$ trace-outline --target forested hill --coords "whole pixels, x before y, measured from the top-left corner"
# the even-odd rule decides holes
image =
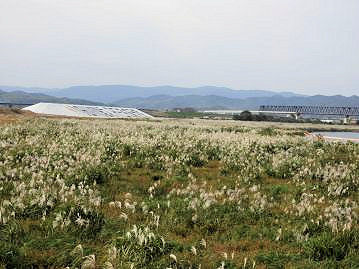
[[[0,103],[12,103],[29,104],[42,102],[61,103],[81,104],[86,105],[98,105],[102,104],[98,102],[94,102],[86,100],[79,99],[61,98],[50,96],[45,94],[37,93],[26,93],[28,92],[19,91],[7,92],[0,89]]]

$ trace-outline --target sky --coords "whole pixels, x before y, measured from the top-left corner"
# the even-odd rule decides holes
[[[168,85],[190,87],[209,85],[229,87],[235,89],[287,90],[305,94],[348,95],[359,94],[359,0],[144,0],[0,0],[0,85],[48,87],[64,87],[76,85],[122,84],[144,86]]]

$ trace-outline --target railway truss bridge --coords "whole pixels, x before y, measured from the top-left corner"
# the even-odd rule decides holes
[[[264,112],[279,113],[284,113],[293,114],[297,119],[301,115],[322,115],[341,116],[344,118],[344,122],[346,122],[352,117],[359,117],[359,107],[354,107],[320,106],[293,106],[271,105],[262,105],[259,110]]]

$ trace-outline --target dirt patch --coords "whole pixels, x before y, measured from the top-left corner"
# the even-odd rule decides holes
[[[0,108],[0,125],[2,125],[16,122],[17,121],[27,118],[30,118],[35,116],[35,114],[31,112],[18,109],[10,108]]]

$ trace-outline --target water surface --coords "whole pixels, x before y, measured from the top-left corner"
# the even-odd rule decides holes
[[[328,137],[344,139],[359,139],[359,132],[313,132],[313,134],[318,135],[320,135],[324,137]]]

